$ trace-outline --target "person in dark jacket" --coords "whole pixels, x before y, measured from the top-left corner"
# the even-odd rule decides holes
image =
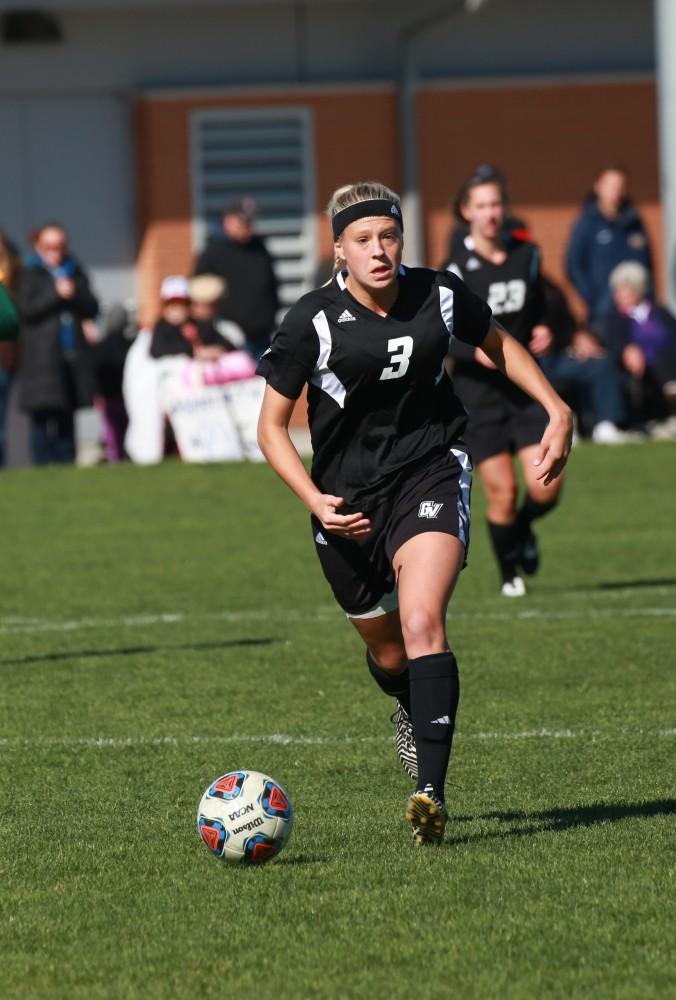
[[[569,279],[588,307],[587,324],[597,328],[613,305],[609,282],[610,271],[622,261],[631,260],[639,262],[651,273],[652,263],[649,242],[642,220],[627,194],[627,172],[621,167],[608,167],[601,171],[594,184],[593,194],[586,200],[582,213],[573,228],[566,253],[566,268]]]
[[[612,270],[610,277],[614,306],[604,323],[604,338],[609,352],[624,375],[635,419],[641,423],[656,421],[661,424],[654,436],[665,437],[676,436],[676,322],[676,318],[665,308],[654,303],[649,297],[650,277],[645,267],[636,262],[624,262]]]
[[[257,361],[269,346],[271,334],[276,325],[276,316],[279,306],[277,278],[274,271],[272,258],[261,239],[254,234],[253,228],[256,206],[252,198],[241,198],[229,204],[222,217],[223,234],[211,239],[199,257],[194,269],[194,274],[212,274],[220,276],[226,282],[227,296],[222,299],[219,309],[220,318],[234,322],[243,329],[246,339],[246,348]]]
[[[80,265],[69,253],[67,234],[61,225],[47,224],[34,234],[34,253],[16,279],[14,295],[20,319],[19,403],[30,416],[32,453],[34,464],[71,463],[75,460],[74,411],[91,403],[91,384],[87,353],[88,346],[82,328],[83,320],[95,318],[98,311],[98,302]]]

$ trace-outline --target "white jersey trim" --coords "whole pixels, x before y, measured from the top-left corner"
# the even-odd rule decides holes
[[[461,467],[461,473],[459,479],[459,490],[457,500],[458,526],[458,537],[467,550],[470,538],[471,518],[471,510],[470,503],[472,479],[472,463],[467,453],[455,448],[451,448],[451,452],[458,461]]]
[[[345,386],[328,366],[328,361],[332,346],[331,332],[325,312],[322,310],[314,316],[312,321],[318,336],[320,347],[315,371],[308,381],[328,394],[340,407],[344,408],[346,392]]]
[[[440,308],[442,318],[448,332],[448,351],[450,348],[453,337],[454,319],[454,291],[441,285],[439,288]],[[439,383],[443,377],[445,372],[444,360],[442,362],[441,368],[435,380],[435,384]]]

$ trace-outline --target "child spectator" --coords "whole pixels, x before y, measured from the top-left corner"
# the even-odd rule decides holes
[[[643,422],[657,421],[659,426],[651,428],[657,436],[676,436],[676,348],[676,319],[665,307],[657,305],[649,298],[650,274],[644,266],[634,261],[625,261],[613,269],[610,278],[614,307],[608,316],[604,328],[604,338],[609,351],[626,375],[630,400],[636,420]]]
[[[226,350],[232,349],[232,345],[221,335],[211,321],[195,319],[191,314],[190,286],[186,277],[174,275],[164,279],[160,290],[161,306],[161,315],[153,330],[150,351],[151,358],[158,358],[181,354],[203,360],[214,360]]]

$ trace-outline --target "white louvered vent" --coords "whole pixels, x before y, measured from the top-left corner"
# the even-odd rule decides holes
[[[248,195],[255,199],[258,209],[256,232],[264,241],[275,262],[275,270],[280,283],[280,299],[285,311],[302,294],[312,287],[316,263],[315,205],[310,110],[301,108],[274,109],[198,110],[191,115],[192,148],[193,238],[194,250],[201,249],[214,222],[218,220],[224,205],[233,197]]]

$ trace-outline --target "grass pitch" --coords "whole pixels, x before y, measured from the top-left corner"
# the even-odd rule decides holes
[[[673,940],[674,666],[676,659],[676,464],[673,444],[575,449],[562,505],[540,528],[545,563],[526,600],[500,599],[482,522],[482,497],[475,487],[473,551],[449,614],[449,634],[461,667],[462,695],[448,795],[452,817],[441,849],[416,850],[402,816],[410,784],[396,761],[388,718],[392,706],[370,682],[357,636],[333,604],[315,559],[307,517],[268,468],[256,466],[20,470],[0,477],[3,519],[0,683],[0,992],[3,997],[262,997],[646,998],[673,995]],[[271,772],[291,793],[296,812],[293,837],[280,859],[260,869],[227,868],[208,855],[195,832],[195,808],[208,781],[236,766]]]

